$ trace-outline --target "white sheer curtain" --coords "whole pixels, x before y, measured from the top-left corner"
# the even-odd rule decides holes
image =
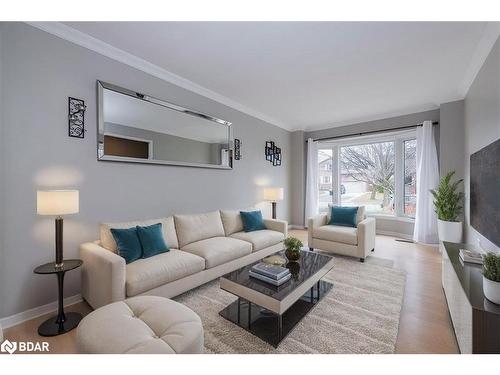
[[[437,216],[434,210],[433,201],[430,189],[436,188],[439,183],[439,172],[436,146],[434,136],[433,126],[431,121],[425,121],[421,127],[417,127],[417,146],[416,151],[417,173],[416,182],[417,188],[416,213],[413,239],[417,242],[433,244],[438,243],[437,228]]]
[[[307,157],[306,184],[305,216],[305,226],[309,225],[308,224],[308,219],[318,214],[318,142],[314,142],[312,138],[309,138],[307,144],[308,144]]]

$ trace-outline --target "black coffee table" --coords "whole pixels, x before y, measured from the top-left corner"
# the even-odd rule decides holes
[[[292,279],[277,287],[256,279],[249,276],[249,271],[255,263],[246,266],[223,276],[220,280],[220,288],[238,296],[237,300],[218,313],[223,317],[243,328],[275,347],[289,334],[298,323],[331,289],[333,285],[320,279],[334,267],[334,258],[330,256],[303,250],[299,261],[286,263],[292,274]],[[277,254],[284,256],[284,251]]]

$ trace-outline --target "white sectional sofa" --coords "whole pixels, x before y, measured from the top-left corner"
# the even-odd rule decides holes
[[[83,261],[82,274],[82,296],[94,309],[104,305],[138,295],[153,295],[171,298],[248,264],[256,261],[283,249],[282,242],[287,235],[287,221],[267,219],[263,220],[267,229],[245,233],[239,211],[226,211],[222,210],[204,214],[178,215],[159,219],[117,223],[102,223],[100,229],[100,240],[80,245],[80,254]],[[165,253],[126,264],[124,259],[116,253],[117,247],[109,228],[128,228],[138,225],[145,226],[154,224],[162,222],[164,238],[171,250]]]

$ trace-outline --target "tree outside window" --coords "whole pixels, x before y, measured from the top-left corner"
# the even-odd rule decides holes
[[[404,141],[404,216],[415,217],[416,209],[416,179],[417,175],[416,170],[416,139]]]
[[[341,184],[345,187],[344,192],[341,196],[341,204],[344,206],[357,206],[362,205],[366,206],[367,212],[393,214],[395,210],[394,204],[395,188],[394,180],[395,168],[395,161],[394,142],[380,142],[376,143],[340,147],[340,172]]]
[[[416,139],[408,133],[403,134],[387,135],[372,140],[372,143],[358,144],[343,142],[328,144],[318,150],[318,168],[319,212],[327,212],[329,203],[338,204],[345,206],[366,206],[367,213],[414,217],[416,205]]]

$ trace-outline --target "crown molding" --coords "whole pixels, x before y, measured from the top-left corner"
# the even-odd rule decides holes
[[[471,86],[498,38],[500,34],[500,22],[488,22],[484,29],[480,40],[477,45],[468,68],[460,86],[459,87],[459,94],[464,98],[465,98]]]
[[[73,28],[62,23],[58,22],[25,22],[29,25],[80,46],[127,65],[180,87],[210,99],[253,117],[286,130],[291,131],[284,123],[222,95],[147,61]]]

